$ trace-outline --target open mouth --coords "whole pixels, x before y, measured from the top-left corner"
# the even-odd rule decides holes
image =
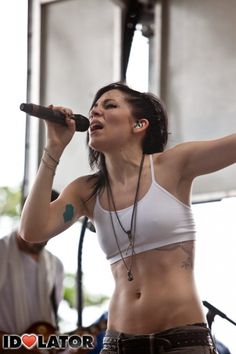
[[[91,124],[90,127],[90,131],[91,133],[95,131],[103,129],[103,124],[99,122],[95,122]]]

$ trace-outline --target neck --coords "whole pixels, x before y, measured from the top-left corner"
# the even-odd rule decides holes
[[[106,167],[108,172],[109,180],[110,178],[111,183],[117,183],[125,184],[130,177],[136,176],[139,169],[141,160],[143,153],[141,149],[139,150],[135,149],[134,151],[130,150],[129,152],[125,151],[120,151],[115,153],[109,154],[105,154]]]

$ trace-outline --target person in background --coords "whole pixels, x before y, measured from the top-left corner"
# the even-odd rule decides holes
[[[66,127],[47,121],[47,141],[34,185],[26,201],[21,218],[20,235],[27,241],[36,242],[48,240],[69,227],[82,216],[86,216],[94,223],[100,244],[110,263],[115,282],[114,292],[109,305],[107,328],[103,341],[102,354],[155,354],[159,353],[192,354],[216,354],[216,348],[206,321],[201,302],[195,286],[194,271],[194,257],[196,229],[193,213],[191,207],[191,195],[192,183],[196,177],[222,169],[236,162],[236,134],[210,141],[200,141],[186,142],[171,148],[166,148],[168,137],[168,127],[166,111],[161,101],[154,95],[134,90],[121,83],[113,83],[102,88],[97,92],[91,106],[89,118],[90,122],[88,137],[90,165],[97,170],[94,174],[79,177],[67,185],[54,203],[50,203],[50,195],[57,165],[64,150],[71,140],[76,130],[72,110],[62,107],[50,107],[65,114],[66,118]],[[92,258],[90,266],[94,266]]]
[[[216,339],[215,340],[216,346],[219,354],[231,354],[229,350],[223,343]]]
[[[93,325],[97,326],[98,329],[95,342],[95,347],[90,352],[89,350],[89,354],[99,354],[103,346],[103,340],[105,333],[105,332],[107,325],[107,311],[103,313]]]
[[[23,334],[31,328],[32,333],[37,332],[37,325],[43,327],[45,331],[51,331],[57,328],[58,324],[57,313],[58,306],[63,297],[63,287],[64,271],[62,262],[54,255],[45,249],[47,241],[36,243],[30,243],[22,239],[17,229],[10,234],[0,239],[0,332],[3,334]],[[51,194],[51,201],[55,201],[59,194],[53,190]]]

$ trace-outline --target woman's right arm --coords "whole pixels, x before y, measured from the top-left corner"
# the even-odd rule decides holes
[[[22,212],[19,231],[21,237],[30,242],[38,242],[47,240],[68,228],[81,216],[87,214],[81,197],[79,194],[79,190],[83,191],[85,188],[85,178],[82,177],[69,184],[55,201],[51,203],[51,194],[54,177],[57,165],[64,150],[71,140],[75,132],[75,122],[69,118],[72,113],[71,110],[60,107],[54,107],[66,114],[66,127],[47,121],[45,122],[47,130],[47,141],[46,145],[37,174],[35,181],[24,205]]]

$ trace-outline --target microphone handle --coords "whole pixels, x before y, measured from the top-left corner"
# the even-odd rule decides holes
[[[207,301],[203,301],[203,305],[207,307],[211,313],[215,315],[219,315],[221,317],[225,319],[231,323],[235,325],[236,325],[236,321],[235,323],[232,319],[228,318],[226,314],[225,314],[215,307],[208,302]]]
[[[20,110],[21,110],[30,115],[35,117],[66,126],[67,126],[65,119],[65,115],[61,112],[47,107],[30,103],[22,103],[20,106]],[[89,127],[89,120],[85,117],[83,115],[77,114],[72,114],[74,115],[70,117],[75,121],[76,127],[76,131],[86,131]]]

